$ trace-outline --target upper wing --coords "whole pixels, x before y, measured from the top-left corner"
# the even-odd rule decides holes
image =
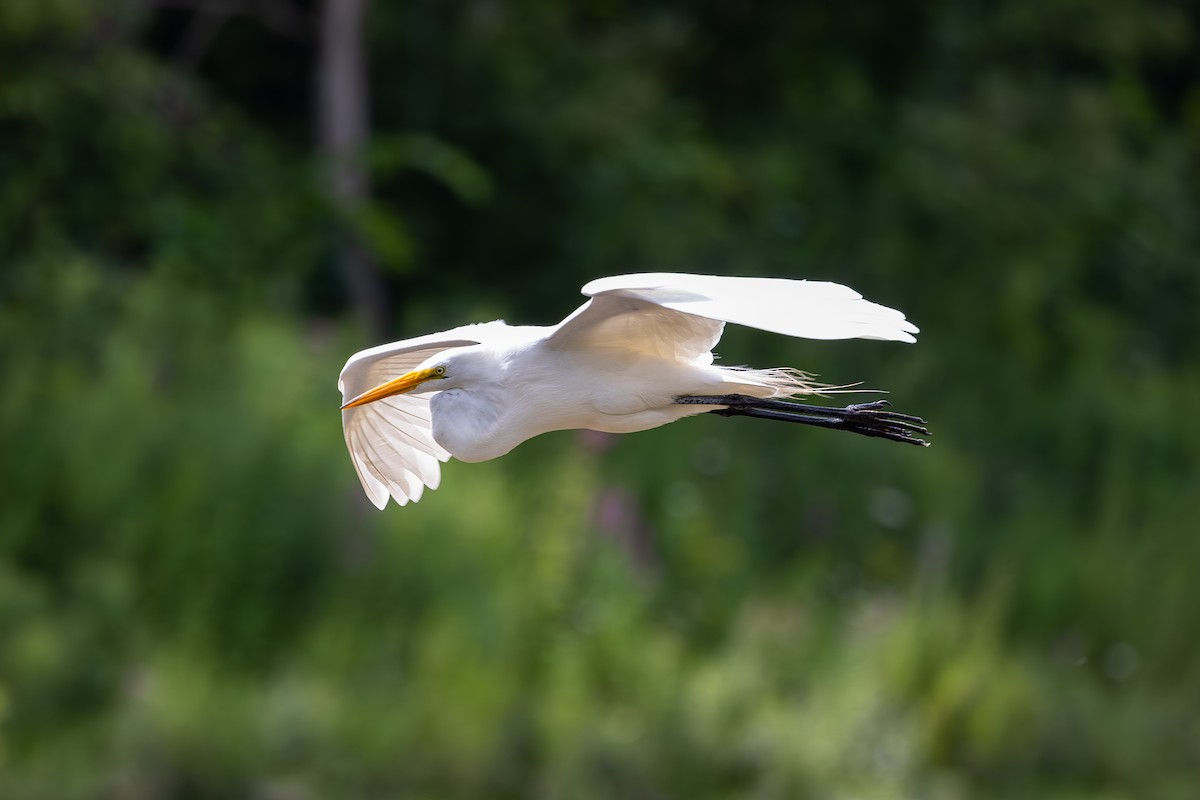
[[[435,490],[440,480],[440,463],[451,457],[432,438],[429,393],[397,395],[342,411],[345,440],[360,481],[367,495],[378,508],[383,509],[390,495],[400,505],[419,500],[426,486]],[[410,371],[432,356],[447,349],[478,344],[488,336],[489,330],[504,324],[496,322],[468,326],[367,349],[350,357],[340,375],[338,385],[345,402],[385,382]]]
[[[724,322],[673,310],[643,293],[635,294],[619,290],[597,294],[558,325],[547,339],[553,347],[598,350],[612,349],[624,352],[642,353],[672,361],[712,363],[712,350],[723,332]]]
[[[816,339],[864,338],[913,342],[919,330],[899,311],[865,300],[858,292],[837,283],[814,281],[657,273],[605,277],[588,283],[581,291],[593,298],[560,324],[549,340],[560,347],[620,346],[682,361],[711,360],[711,349],[720,338],[725,321],[791,336]]]

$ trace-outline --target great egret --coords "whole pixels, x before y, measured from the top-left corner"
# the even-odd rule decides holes
[[[589,282],[581,291],[591,299],[555,326],[510,326],[501,321],[469,325],[364,350],[350,357],[340,375],[344,436],[359,478],[370,500],[382,510],[390,496],[402,506],[440,484],[440,464],[452,457],[472,463],[502,456],[524,441],[545,432],[576,428],[618,433],[643,431],[703,412],[764,418],[833,428],[919,445],[928,433],[921,418],[886,411],[886,400],[835,408],[799,404],[787,398],[830,390],[797,370],[715,366],[712,352],[726,321],[791,336],[818,339],[860,338],[914,342],[918,330],[901,312],[870,302],[848,287],[828,282],[655,273],[608,277]]]

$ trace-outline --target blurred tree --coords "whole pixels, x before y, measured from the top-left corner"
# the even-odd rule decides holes
[[[316,70],[318,140],[326,157],[330,192],[343,216],[354,217],[366,205],[369,197],[369,184],[367,172],[368,102],[363,31],[368,4],[367,0],[324,0],[320,17],[319,51]],[[339,266],[347,281],[352,298],[373,337],[382,337],[387,331],[387,298],[376,263],[351,230],[342,227],[337,248]]]

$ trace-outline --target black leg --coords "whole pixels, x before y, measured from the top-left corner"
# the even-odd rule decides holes
[[[675,403],[725,406],[711,412],[723,416],[744,416],[790,422],[843,430],[866,436],[877,437],[920,446],[929,446],[920,436],[931,436],[924,420],[918,417],[885,410],[891,405],[885,400],[850,405],[843,408],[832,408],[770,398],[759,398],[735,394],[707,396],[679,396]]]

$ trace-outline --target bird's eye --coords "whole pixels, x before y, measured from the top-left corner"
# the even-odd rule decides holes
[[[446,373],[446,368],[443,366],[439,366],[435,368],[435,374],[439,376],[444,376]]]

